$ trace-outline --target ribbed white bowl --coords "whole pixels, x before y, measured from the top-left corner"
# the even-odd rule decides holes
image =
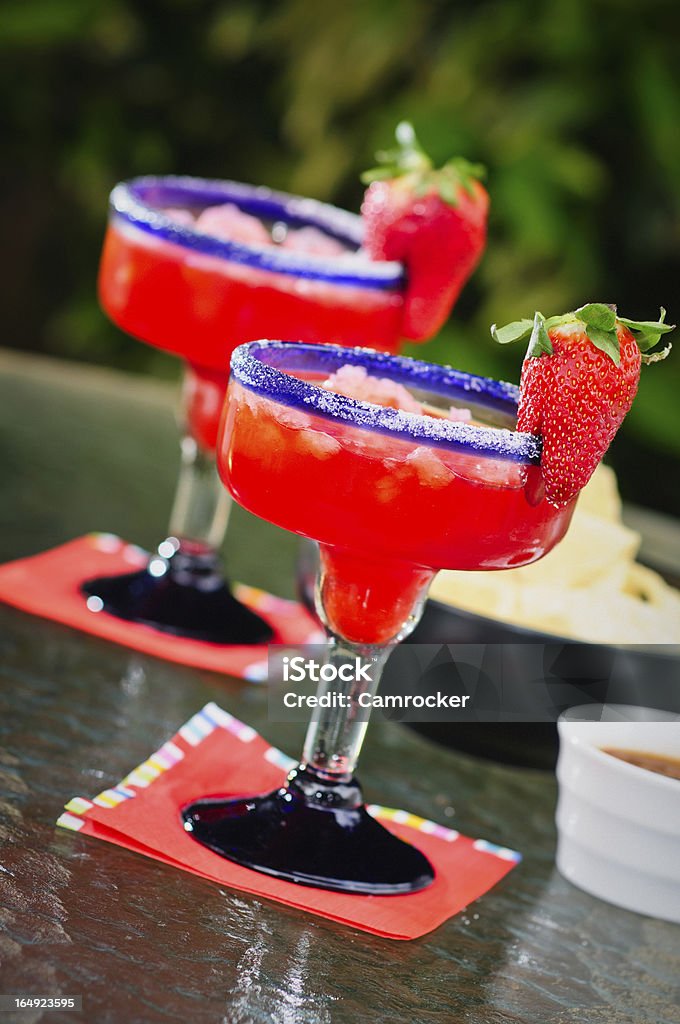
[[[557,769],[559,796],[556,816],[558,832],[557,867],[569,881],[590,893],[623,908],[680,923],[680,782],[634,766],[602,752],[603,747],[621,748],[680,758],[680,716],[628,706],[590,706],[570,709],[559,719],[560,750]],[[592,721],[593,716],[602,715],[602,720]]]

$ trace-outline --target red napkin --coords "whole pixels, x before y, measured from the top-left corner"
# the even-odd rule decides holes
[[[429,888],[413,894],[387,897],[350,895],[310,888],[278,880],[226,860],[193,840],[183,829],[178,809],[197,797],[218,792],[235,796],[267,792],[279,785],[295,762],[268,743],[253,729],[211,703],[191,718],[170,741],[118,784],[91,800],[74,797],[56,823],[60,826],[97,837],[238,890],[264,897],[372,933],[394,939],[414,939],[426,934],[485,893],[521,860],[517,852],[473,839],[407,812],[372,805],[367,809],[399,837],[419,847],[435,868],[435,881]]]
[[[266,679],[268,659],[267,646],[225,646],[173,636],[149,627],[119,619],[103,611],[96,613],[88,610],[79,589],[81,583],[94,577],[130,572],[141,568],[147,563],[148,553],[112,534],[92,533],[37,555],[0,565],[0,600],[27,612],[47,618],[148,654],[190,666],[257,681]],[[265,619],[275,630],[276,642],[284,644],[323,643],[325,639],[317,624],[301,605],[243,585],[238,585],[233,589],[236,596]]]

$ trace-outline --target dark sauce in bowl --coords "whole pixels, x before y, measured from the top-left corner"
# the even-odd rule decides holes
[[[641,751],[618,748],[601,748],[604,753],[646,770],[680,781],[680,758],[670,757]]]

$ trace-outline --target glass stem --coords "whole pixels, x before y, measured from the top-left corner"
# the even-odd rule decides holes
[[[371,699],[377,690],[384,665],[391,650],[390,646],[357,645],[336,637],[331,637],[327,664],[338,671],[332,681],[320,680],[316,696],[329,705],[317,707],[308,728],[303,751],[303,764],[312,768],[330,780],[341,782],[347,781],[352,777],[368,725]]]
[[[180,540],[180,545],[192,548],[216,551],[221,544],[226,531],[232,502],[230,496],[219,480],[214,453],[203,451],[192,436],[186,435],[181,440],[181,464],[179,478],[169,525],[170,535]]]

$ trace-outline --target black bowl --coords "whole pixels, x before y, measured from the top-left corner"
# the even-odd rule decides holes
[[[563,708],[590,702],[628,703],[680,711],[680,662],[677,645],[633,645],[625,646],[587,643],[510,624],[450,606],[435,600],[427,600],[420,623],[403,643],[426,645],[503,645],[503,658],[516,685],[520,688],[523,678],[530,682],[543,669],[546,690],[554,695],[553,707],[533,717],[544,717],[550,720],[501,722],[457,721],[406,722],[413,730],[442,745],[503,763],[543,769],[554,769],[558,747],[556,717]],[[311,541],[302,542],[298,564],[298,588],[301,599],[308,609],[314,611],[314,583],[318,561],[318,549]]]
[[[592,702],[628,703],[680,711],[680,661],[676,645],[633,645],[625,646],[587,643],[502,622],[428,599],[421,621],[405,643],[435,645],[439,644],[504,645],[504,664],[511,663],[511,671],[520,686],[522,677],[529,681],[535,678],[537,663],[545,667],[547,687],[555,693],[554,716],[565,707]],[[556,721],[478,722],[427,722],[409,723],[414,730],[441,744],[504,763],[551,770],[557,761],[558,743]]]

